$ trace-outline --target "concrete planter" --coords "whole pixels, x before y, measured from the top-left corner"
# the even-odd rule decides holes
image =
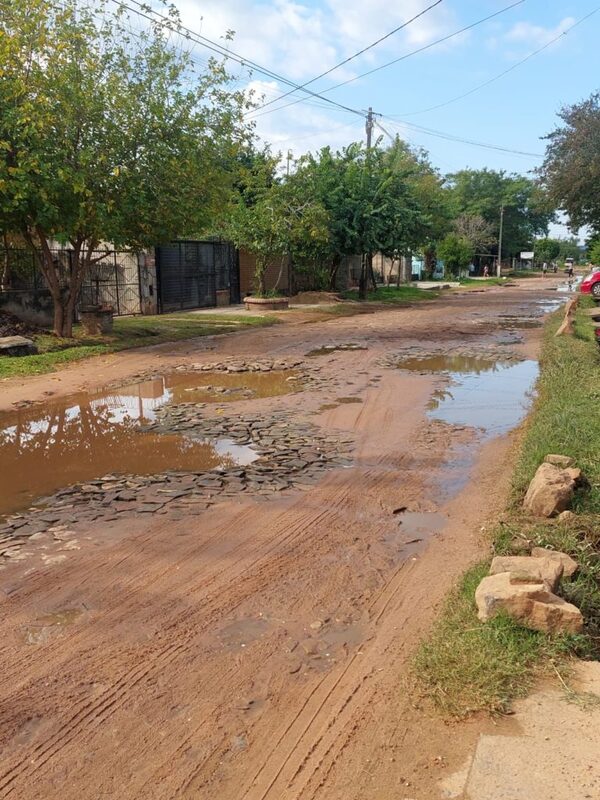
[[[246,310],[270,311],[285,310],[289,308],[289,299],[286,297],[269,297],[265,298],[250,296],[244,297],[244,303]]]
[[[84,330],[87,335],[98,335],[111,333],[113,329],[113,308],[110,306],[85,306],[80,309],[80,320]]]

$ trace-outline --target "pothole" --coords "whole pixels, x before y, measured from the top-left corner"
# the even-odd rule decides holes
[[[427,413],[430,418],[442,421],[452,425],[468,426],[480,429],[487,436],[502,435],[518,425],[527,413],[538,374],[538,362],[533,360],[526,360],[515,364],[496,364],[493,368],[468,371],[450,371],[448,374],[451,381],[448,386],[436,391],[431,399]]]
[[[478,375],[482,373],[496,370],[501,368],[508,362],[503,359],[492,358],[473,355],[453,354],[433,354],[423,356],[403,358],[397,361],[395,365],[398,369],[414,372],[427,373],[466,374],[473,373]]]
[[[293,392],[298,386],[299,376],[295,370],[283,370],[235,373],[215,372],[178,372],[95,393],[82,393],[3,415],[0,419],[0,473],[2,477],[0,496],[0,513],[7,513],[25,507],[38,497],[48,495],[62,487],[99,478],[106,474],[151,475],[171,470],[186,472],[250,464],[259,457],[255,451],[226,438],[208,437],[201,440],[191,438],[184,432],[155,432],[140,429],[156,420],[160,409],[183,401],[199,405],[230,402],[242,399],[274,397]]]
[[[51,639],[64,628],[76,623],[85,612],[82,608],[67,608],[39,616],[33,622],[23,626],[22,631],[24,640],[26,644],[42,644]]]

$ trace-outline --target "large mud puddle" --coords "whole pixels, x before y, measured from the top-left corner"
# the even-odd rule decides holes
[[[197,403],[221,403],[249,399],[275,397],[289,393],[299,386],[299,378],[294,370],[278,370],[268,372],[222,373],[214,372],[190,373],[186,372],[174,373],[121,387],[118,391],[121,396],[133,397],[143,402],[145,416],[152,420],[152,411],[168,403],[192,402]]]
[[[427,357],[407,359],[397,365],[403,370],[444,373],[450,380],[448,386],[435,392],[429,405],[427,416],[450,424],[477,428],[483,431],[486,438],[504,434],[519,424],[527,413],[538,374],[538,361],[530,360],[513,363],[469,356],[436,355]]]
[[[165,404],[185,400],[200,402],[216,385],[233,391],[251,389],[255,396],[266,396],[291,390],[285,374],[265,375],[180,374],[129,385],[112,391],[95,394],[84,393],[2,416],[0,422],[0,514],[24,508],[37,498],[48,495],[63,487],[113,474],[151,475],[168,471],[195,472],[251,463],[259,457],[255,450],[224,438],[202,441],[175,434],[162,434],[140,431],[139,425],[154,420],[156,411]]]

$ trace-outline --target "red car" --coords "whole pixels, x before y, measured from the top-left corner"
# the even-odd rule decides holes
[[[583,293],[591,293],[594,298],[600,299],[600,269],[594,269],[590,274],[585,277],[580,285],[580,291]]]

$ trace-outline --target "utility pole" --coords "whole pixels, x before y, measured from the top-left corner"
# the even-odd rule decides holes
[[[372,259],[372,252],[362,253],[361,274],[359,285],[359,299],[367,300],[367,286],[369,277],[373,278]],[[365,131],[366,129],[367,161],[366,169],[370,170],[370,153],[372,146],[372,136],[374,125],[374,117],[372,107],[369,107],[366,118]],[[377,287],[374,285],[374,289]]]
[[[502,247],[503,230],[504,214],[504,204],[501,205],[499,234],[498,249],[497,277],[501,279],[501,269]]]
[[[370,150],[372,146],[372,135],[374,124],[373,112],[372,107],[369,107],[366,119],[366,123],[365,127],[367,136],[367,150]]]

